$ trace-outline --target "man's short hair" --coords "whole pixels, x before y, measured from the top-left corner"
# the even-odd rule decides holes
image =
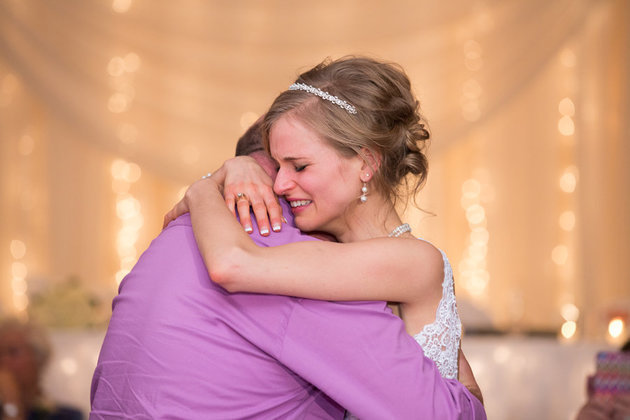
[[[235,156],[242,156],[251,154],[258,151],[264,151],[261,128],[262,124],[262,116],[247,129],[247,130],[239,139],[236,146]]]

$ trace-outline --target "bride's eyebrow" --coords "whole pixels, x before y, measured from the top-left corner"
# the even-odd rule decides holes
[[[285,162],[289,162],[294,163],[294,162],[305,158],[301,157],[297,157],[287,156],[289,157],[284,157],[278,160]],[[279,163],[277,159],[273,159],[277,162],[275,163]]]

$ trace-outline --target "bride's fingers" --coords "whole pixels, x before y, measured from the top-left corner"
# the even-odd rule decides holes
[[[271,193],[265,197],[265,203],[266,209],[273,231],[277,232],[281,230],[282,226],[282,222],[283,218],[282,209],[275,194]]]
[[[170,222],[176,219],[180,216],[184,214],[189,212],[188,206],[185,201],[185,199],[182,199],[164,216],[162,229],[166,228]]]
[[[166,213],[163,219],[163,224],[162,229],[166,228],[170,222],[176,218],[173,213],[175,209],[171,209],[168,213]]]
[[[262,236],[268,236],[270,232],[270,225],[267,212],[267,208],[264,201],[259,199],[251,199],[251,206],[253,210],[258,225],[259,231]]]
[[[240,221],[241,224],[244,228],[247,233],[252,233],[253,231],[250,213],[250,203],[248,198],[246,194],[242,193],[237,193],[236,202],[236,206]]]
[[[236,204],[235,196],[233,194],[229,193],[224,196],[226,205],[233,215],[236,216],[236,212],[235,208]]]

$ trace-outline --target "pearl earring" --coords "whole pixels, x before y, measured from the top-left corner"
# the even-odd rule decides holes
[[[368,190],[367,187],[367,183],[364,182],[362,187],[361,189],[362,195],[361,193],[360,199],[361,203],[365,203],[367,200],[367,194]]]

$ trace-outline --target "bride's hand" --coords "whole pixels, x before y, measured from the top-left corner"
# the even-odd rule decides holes
[[[186,193],[183,198],[177,203],[174,206],[171,210],[166,213],[163,219],[163,224],[162,229],[166,228],[170,222],[176,219],[180,216],[190,211],[188,204],[186,200]],[[196,183],[194,183],[190,186],[189,186],[186,192],[187,193]]]
[[[476,397],[477,397],[482,404],[484,403],[482,394],[479,386],[475,378],[472,370],[463,352],[460,347],[459,352],[459,357],[458,366],[459,376],[458,380],[463,385]]]
[[[273,231],[280,231],[282,224],[282,209],[273,190],[273,180],[253,158],[248,156],[239,156],[226,161],[223,165],[213,176],[223,188],[223,192],[226,204],[233,214],[238,213],[241,224],[248,233],[252,232],[252,223],[249,210],[251,206],[255,215],[261,235],[265,236],[269,234],[271,225]]]

